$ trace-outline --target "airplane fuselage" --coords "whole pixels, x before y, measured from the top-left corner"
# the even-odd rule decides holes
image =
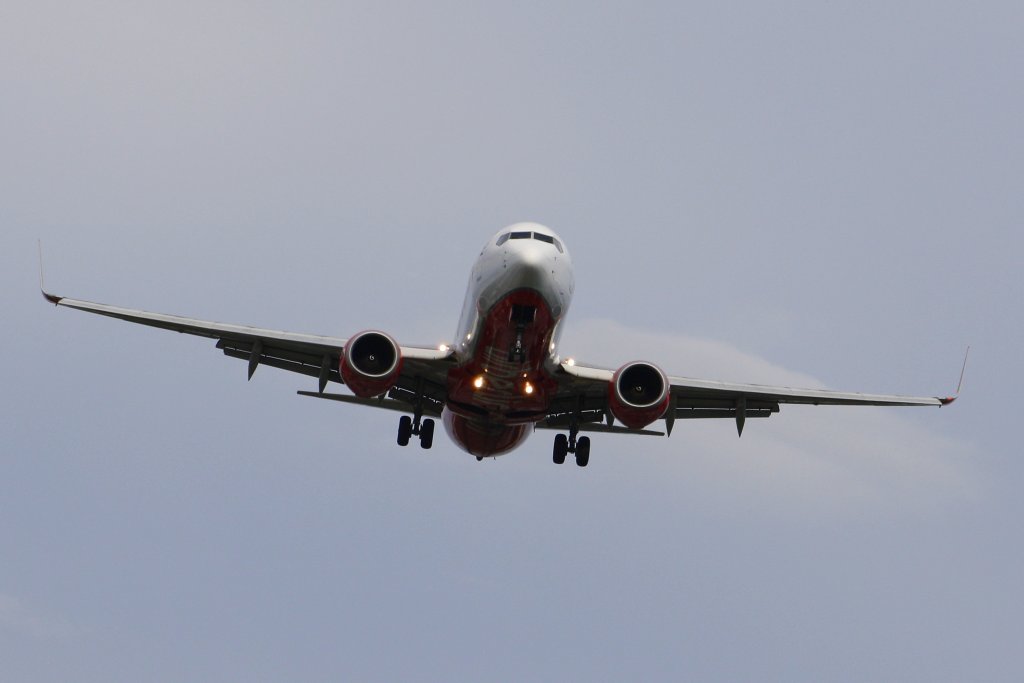
[[[445,428],[455,443],[476,456],[493,456],[508,452],[523,442],[533,430],[533,423],[544,418],[558,384],[552,376],[558,365],[557,346],[563,320],[571,302],[574,286],[572,262],[564,244],[552,230],[535,223],[519,223],[504,229],[490,239],[474,263],[453,350],[458,363],[447,375],[448,398],[443,417]]]

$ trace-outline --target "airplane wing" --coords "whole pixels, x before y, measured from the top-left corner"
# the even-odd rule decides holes
[[[429,416],[439,416],[445,403],[447,374],[454,360],[451,350],[410,346],[400,346],[403,362],[398,380],[385,397],[367,399],[324,392],[328,382],[345,383],[338,369],[346,338],[296,333],[209,321],[120,307],[54,295],[42,290],[47,301],[60,306],[181,333],[213,339],[226,356],[247,360],[249,379],[261,364],[318,378],[318,393],[299,391],[304,395],[412,413],[419,395],[421,412]],[[955,398],[879,395],[724,382],[670,376],[669,406],[662,418],[668,435],[677,419],[734,418],[741,434],[746,418],[763,418],[779,412],[781,404],[899,406],[942,406],[954,402]],[[538,429],[565,429],[574,424],[581,431],[657,435],[663,432],[645,429],[630,429],[613,424],[608,406],[608,388],[615,371],[566,361],[558,367],[559,388],[544,419],[537,424]]]
[[[248,361],[248,374],[250,379],[257,367],[262,364],[318,378],[321,394],[329,381],[343,383],[338,366],[347,339],[325,336],[295,333],[201,320],[178,316],[125,308],[53,295],[43,290],[43,296],[53,304],[158,328],[217,340],[216,346],[228,356]],[[400,377],[396,384],[399,391],[414,392],[418,386],[428,400],[443,403],[446,379],[451,355],[450,351],[412,346],[400,346],[403,362]]]
[[[781,404],[895,406],[943,406],[952,403],[956,397],[926,397],[870,394],[752,384],[742,384],[669,376],[670,392],[668,409],[663,417],[666,421],[666,431],[670,433],[675,419],[725,418],[734,419],[741,434],[745,418],[763,418],[779,412]],[[609,384],[614,376],[614,370],[586,366],[567,360],[560,365],[561,379],[558,398],[548,419],[567,422],[574,416],[583,420],[608,419],[607,400]]]

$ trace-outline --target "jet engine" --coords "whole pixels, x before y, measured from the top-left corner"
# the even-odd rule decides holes
[[[364,398],[375,397],[388,391],[398,378],[402,359],[400,347],[389,335],[378,331],[365,331],[357,334],[348,340],[344,348],[339,369],[341,375],[345,383],[355,395]]]
[[[670,385],[665,374],[657,367],[647,362],[632,362],[623,366],[616,371],[609,385],[609,407],[615,418],[631,429],[641,429],[663,416],[668,406]]]

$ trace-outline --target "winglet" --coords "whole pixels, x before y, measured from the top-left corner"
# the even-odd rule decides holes
[[[965,357],[963,363],[956,394],[959,395],[961,389],[966,367],[970,349],[970,346],[968,345],[965,352]]]
[[[966,368],[967,362],[969,355],[970,347],[968,344],[965,354],[956,392],[953,396],[939,399],[942,406],[948,405],[955,401],[959,395],[961,390]]]
[[[62,297],[51,294],[46,291],[44,281],[43,262],[41,240],[37,242],[38,247],[39,267],[39,284],[42,295],[48,301],[56,305],[60,303]]]

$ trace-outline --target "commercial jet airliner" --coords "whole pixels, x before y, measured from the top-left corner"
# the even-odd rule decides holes
[[[435,418],[440,418],[451,440],[479,460],[513,451],[536,429],[554,430],[553,461],[561,465],[571,453],[579,467],[587,466],[592,446],[586,432],[668,436],[679,419],[732,418],[741,436],[746,419],[770,417],[784,404],[904,406],[943,406],[956,398],[875,395],[721,382],[669,376],[652,362],[632,361],[614,370],[587,366],[559,355],[558,342],[575,288],[572,263],[564,241],[550,229],[537,223],[518,223],[496,233],[484,246],[471,271],[460,322],[453,343],[434,348],[401,345],[383,331],[367,330],[346,339],[255,328],[122,308],[42,293],[53,304],[156,327],[218,340],[216,346],[228,356],[247,361],[249,379],[261,364],[318,378],[317,391],[298,391],[302,395],[401,412],[396,442],[405,447],[414,436],[424,450],[432,447]],[[352,393],[327,393],[330,383],[344,384]],[[649,428],[663,419],[664,432]]]

